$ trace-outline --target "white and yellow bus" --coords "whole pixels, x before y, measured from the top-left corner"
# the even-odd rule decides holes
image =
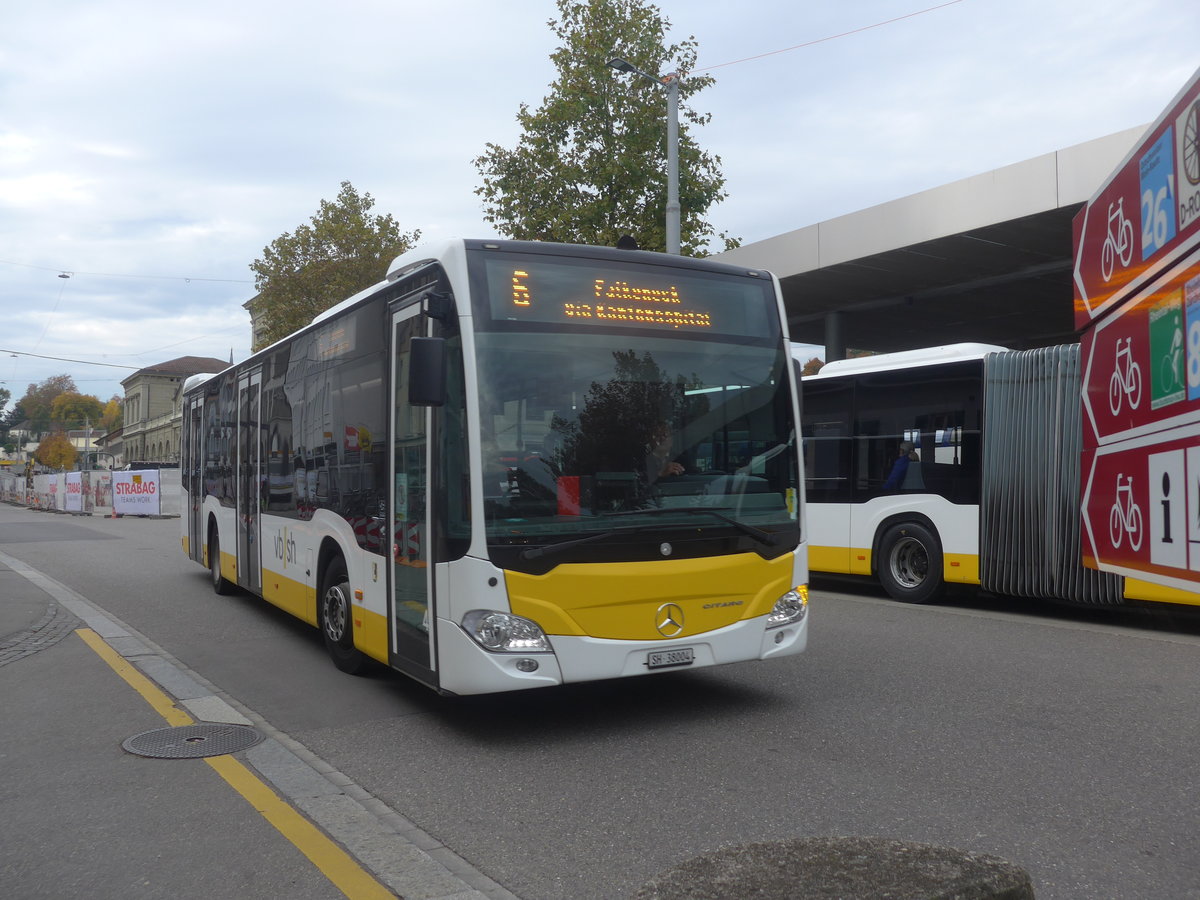
[[[353,674],[375,659],[444,693],[475,694],[708,666],[799,653],[807,641],[807,565],[801,468],[797,448],[797,386],[777,280],[770,273],[663,254],[548,243],[458,240],[405,253],[390,266],[385,280],[320,315],[309,325],[218,375],[193,378],[186,386],[183,439],[183,548],[192,559],[208,567],[215,591],[244,588],[319,628],[336,666]]]
[[[1078,343],[1017,352],[986,344],[957,344],[831,362],[803,380],[803,459],[806,481],[810,565],[813,572],[875,577],[895,600],[920,603],[936,598],[948,583],[975,585],[997,594],[1092,605],[1119,604],[1131,599],[1195,604],[1196,595],[1086,568],[1082,563],[1080,524],[1080,454],[1082,445],[1080,349]],[[797,362],[808,356],[799,346],[792,351]]]

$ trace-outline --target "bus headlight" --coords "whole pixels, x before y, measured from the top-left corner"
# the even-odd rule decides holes
[[[770,629],[800,622],[806,616],[808,601],[808,585],[801,585],[796,588],[787,592],[778,599],[767,618],[766,627]]]
[[[551,647],[547,637],[539,625],[528,619],[509,613],[486,610],[473,610],[463,617],[462,626],[469,636],[489,651],[518,653],[539,652],[551,652]]]

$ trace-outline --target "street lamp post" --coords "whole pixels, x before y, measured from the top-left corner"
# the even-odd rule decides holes
[[[617,71],[635,74],[665,87],[667,95],[667,193],[665,230],[666,252],[680,255],[680,234],[678,109],[679,91],[679,75],[673,72],[663,76],[655,76],[637,68],[623,58],[615,57],[606,63]]]

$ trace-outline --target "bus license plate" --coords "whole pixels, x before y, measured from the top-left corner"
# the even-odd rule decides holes
[[[678,666],[683,666],[692,664],[694,660],[694,652],[692,647],[658,651],[653,651],[648,654],[647,664],[649,669]]]

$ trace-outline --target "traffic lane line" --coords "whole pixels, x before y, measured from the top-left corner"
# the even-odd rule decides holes
[[[285,838],[311,861],[323,875],[350,900],[394,900],[398,896],[374,878],[340,847],[279,796],[236,758],[226,755],[202,759]],[[75,632],[114,672],[128,684],[172,727],[196,724],[191,716],[177,707],[173,700],[148,678],[115,651],[91,628],[80,628]]]

